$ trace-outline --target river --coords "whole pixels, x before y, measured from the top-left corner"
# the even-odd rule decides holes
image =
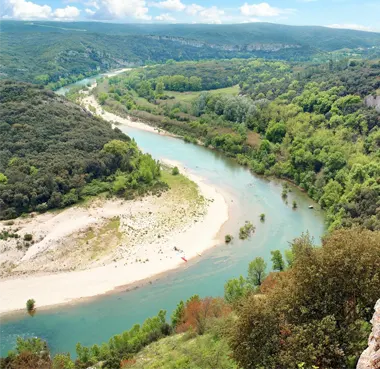
[[[80,342],[86,346],[107,341],[111,336],[130,328],[133,324],[142,322],[148,317],[156,314],[161,309],[166,309],[169,317],[179,300],[186,299],[195,293],[201,296],[222,296],[224,283],[229,279],[246,273],[248,262],[258,256],[262,256],[270,264],[270,251],[277,249],[284,250],[289,247],[289,241],[307,230],[318,242],[325,229],[323,212],[303,193],[293,186],[286,205],[281,196],[282,184],[275,180],[269,180],[253,175],[245,168],[221,154],[197,145],[184,143],[182,140],[128,127],[118,126],[126,133],[135,139],[140,147],[157,159],[164,158],[178,161],[191,172],[204,178],[207,183],[217,187],[225,194],[229,204],[229,218],[220,231],[222,235],[229,233],[235,236],[233,243],[228,245],[222,244],[211,249],[200,257],[134,290],[109,294],[89,301],[38,311],[34,318],[23,312],[2,318],[0,329],[1,355],[13,347],[17,336],[29,337],[38,336],[47,340],[53,353],[60,351],[75,354],[75,343]],[[244,241],[238,240],[238,231],[247,219],[256,225],[256,231],[250,239]],[[259,219],[260,213],[265,213],[267,219],[262,223]],[[294,211],[291,205],[293,200],[297,200],[298,208]],[[311,203],[315,206],[314,211],[307,208]]]

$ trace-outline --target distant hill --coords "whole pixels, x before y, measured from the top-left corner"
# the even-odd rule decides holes
[[[89,74],[114,68],[164,62],[169,59],[182,60],[218,59],[240,57],[257,57],[298,61],[310,60],[318,55],[343,49],[373,49],[380,50],[380,33],[376,33],[311,26],[293,26],[265,23],[216,25],[200,24],[115,24],[95,22],[42,22],[20,21],[1,21],[0,26],[0,36],[2,40],[2,48],[0,58],[0,77],[9,78],[38,83],[49,84],[53,89]]]

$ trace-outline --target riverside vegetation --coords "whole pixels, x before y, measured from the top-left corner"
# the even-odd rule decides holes
[[[380,147],[379,112],[363,103],[366,96],[380,94],[380,61],[351,60],[313,64],[251,59],[176,63],[170,60],[164,65],[135,70],[127,74],[100,81],[95,92],[104,109],[143,119],[184,137],[186,142],[199,142],[223,152],[259,174],[274,175],[294,182],[325,208],[330,230],[318,246],[306,233],[293,240],[287,252],[272,251],[272,268],[260,257],[250,261],[247,275],[228,280],[223,298],[193,296],[186,301],[179,302],[169,321],[164,310],[143,323],[110,338],[109,342],[89,347],[77,343],[75,360],[66,353],[50,354],[47,342],[39,338],[18,338],[15,349],[0,361],[1,369],[82,369],[94,366],[105,369],[128,368],[160,368],[169,369],[230,368],[309,369],[354,368],[361,352],[366,347],[373,307],[377,299],[380,280]],[[2,82],[0,88],[1,115],[0,168],[1,218],[6,220],[27,212],[64,207],[101,192],[129,197],[162,187],[158,163],[138,150],[136,143],[105,122],[64,99],[41,87],[14,82]],[[87,73],[118,64],[105,56],[103,46],[115,38],[108,35],[102,39],[102,50],[92,50],[98,61],[90,68],[87,58],[66,73],[58,71],[67,60],[68,40],[77,30],[65,34],[52,22],[57,39],[66,39],[48,58],[60,54],[48,73],[41,75],[34,61],[31,69],[14,66],[7,58],[6,75],[56,87]],[[298,60],[311,57],[306,46],[300,50],[281,51],[276,57]],[[347,37],[337,38],[326,45],[316,42],[321,49],[336,50],[342,47]],[[201,59],[210,51],[207,47],[194,57],[192,48],[186,49],[186,58]],[[201,42],[215,42],[216,34],[199,32]],[[161,51],[173,41],[158,46],[157,61],[168,59],[168,54]],[[237,38],[234,29],[222,27],[227,39]],[[370,46],[377,35],[367,34],[362,47]],[[180,37],[187,37],[190,28],[174,28]],[[123,33],[114,25],[103,25],[111,34]],[[43,28],[47,25],[41,24],[21,26],[20,34],[31,27]],[[256,25],[249,32],[263,30],[264,25]],[[18,23],[8,22],[5,26],[14,30]],[[145,36],[133,40],[141,44]],[[93,36],[85,36],[90,45]],[[97,25],[85,24],[89,30]],[[41,36],[37,31],[31,39]],[[144,58],[136,57],[136,64]]]
[[[273,270],[268,274],[268,267],[262,258],[257,258],[250,263],[247,276],[228,281],[225,287],[225,298],[202,298],[193,295],[187,302],[180,301],[168,323],[162,310],[157,316],[147,319],[144,323],[111,338],[108,343],[86,347],[78,343],[76,348],[77,356],[75,360],[65,353],[50,356],[47,343],[38,338],[18,339],[15,350],[0,360],[0,367],[10,369],[40,369],[81,369],[96,365],[101,368],[162,368],[169,369],[226,368],[309,368],[354,368],[361,351],[366,347],[373,307],[378,297],[378,286],[380,279],[380,233],[358,228],[336,230],[324,238],[321,247],[316,247],[307,233],[292,241],[291,247],[285,255],[286,266],[280,253],[272,258]]]
[[[200,142],[223,152],[250,168],[254,173],[280,177],[293,182],[304,190],[326,210],[330,229],[360,225],[372,230],[380,229],[379,207],[380,203],[380,145],[379,114],[374,107],[367,107],[364,101],[366,96],[378,96],[380,89],[380,61],[350,60],[315,65],[293,64],[283,61],[243,60],[170,63],[163,66],[155,66],[136,70],[101,81],[95,92],[104,109],[138,118],[169,131],[183,136],[186,142]]]

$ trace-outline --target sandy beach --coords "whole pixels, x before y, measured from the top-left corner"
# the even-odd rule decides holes
[[[129,118],[125,118],[104,110],[100,104],[99,104],[94,95],[90,94],[93,89],[98,85],[95,81],[90,87],[88,91],[83,91],[82,96],[78,102],[78,103],[89,111],[95,114],[112,123],[120,124],[128,126],[132,128],[138,129],[162,135],[174,137],[181,137],[179,136],[163,130],[157,127],[154,127],[143,122],[134,121]]]
[[[26,251],[5,241],[0,241],[0,259],[2,276],[0,280],[0,290],[1,298],[0,313],[3,314],[25,308],[26,299],[35,298],[37,308],[70,302],[110,292],[118,287],[132,284],[186,264],[182,257],[189,259],[202,256],[202,252],[222,241],[217,239],[218,232],[222,225],[228,218],[228,208],[224,197],[214,188],[204,183],[202,179],[191,174],[180,168],[181,172],[197,184],[197,200],[183,201],[175,190],[169,190],[161,196],[147,196],[142,199],[129,201],[99,199],[85,206],[76,206],[59,212],[41,214],[23,219],[16,219],[11,228],[17,230],[21,234],[31,233],[35,241]],[[1,222],[2,229],[6,222]],[[175,247],[181,250],[176,252]],[[177,192],[184,191],[180,188]]]

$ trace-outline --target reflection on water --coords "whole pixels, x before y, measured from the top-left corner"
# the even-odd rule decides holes
[[[220,154],[199,146],[184,143],[180,140],[130,128],[120,128],[135,138],[140,147],[158,159],[163,158],[179,161],[191,172],[204,178],[206,182],[218,187],[227,197],[230,207],[230,219],[222,226],[221,235],[231,233],[235,237],[230,245],[219,245],[204,253],[201,257],[191,261],[177,270],[164,275],[141,287],[127,292],[119,292],[74,305],[55,308],[43,311],[39,310],[33,318],[24,313],[3,319],[1,326],[1,353],[5,353],[13,346],[17,336],[37,336],[47,339],[53,352],[61,351],[74,353],[76,342],[88,345],[105,341],[111,336],[129,328],[135,323],[141,322],[146,318],[155,314],[161,309],[166,309],[169,315],[180,299],[185,299],[196,293],[202,296],[223,295],[224,283],[230,278],[246,273],[248,262],[257,256],[263,256],[270,266],[270,251],[276,249],[285,250],[288,246],[288,242],[303,232],[308,231],[318,240],[324,231],[323,215],[315,203],[315,211],[307,208],[312,202],[305,194],[294,188],[288,198],[288,206],[281,198],[281,184],[277,181],[270,181],[254,176],[246,169]],[[244,241],[238,240],[238,230],[245,220],[250,220],[256,225],[256,231],[250,239]],[[291,204],[295,198],[299,209],[293,210]],[[266,216],[265,222],[259,222],[259,216],[263,212]]]

